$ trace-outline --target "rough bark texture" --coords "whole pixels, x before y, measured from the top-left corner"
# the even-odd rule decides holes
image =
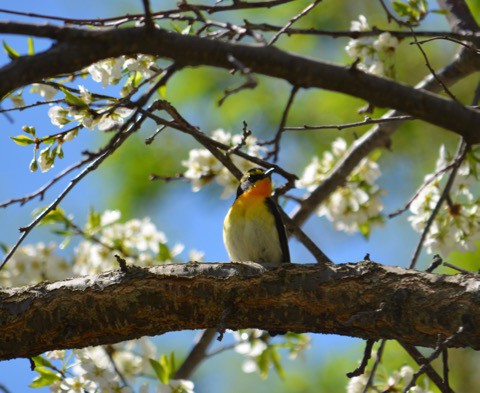
[[[297,264],[290,264],[268,271],[256,264],[212,263],[198,263],[163,265],[150,268],[130,268],[127,272],[113,271],[97,275],[0,291],[0,359],[34,356],[47,350],[104,344],[177,330],[209,328],[228,329],[254,328],[300,332],[332,333],[374,339],[396,339],[406,344],[434,347],[440,339],[450,337],[463,325],[464,332],[450,342],[450,346],[480,348],[480,278],[477,274],[448,276],[384,266],[371,262],[361,262],[328,266]]]

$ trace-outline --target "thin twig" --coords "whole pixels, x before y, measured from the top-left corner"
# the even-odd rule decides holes
[[[279,38],[288,29],[297,21],[301,18],[309,13],[318,3],[322,1],[323,0],[315,0],[314,2],[309,5],[297,15],[290,19],[290,21],[281,29],[277,32],[268,44],[269,45],[273,45]]]
[[[454,340],[465,331],[466,327],[465,328],[462,324],[457,331],[446,339],[442,341],[432,353],[419,368],[408,385],[404,389],[404,393],[406,393],[415,385],[417,380],[422,374],[426,372],[427,367],[430,366],[431,362],[437,358],[442,353],[445,348],[449,347],[450,342]]]
[[[410,208],[411,204],[415,201],[424,189],[430,184],[439,176],[443,174],[454,167],[457,163],[458,156],[454,161],[443,168],[437,171],[427,179],[411,198],[405,205],[404,207],[398,209],[394,212],[388,214],[388,217],[391,218],[395,217],[401,214]]]
[[[273,162],[277,162],[280,148],[280,142],[282,134],[284,130],[284,127],[286,123],[289,112],[293,103],[295,97],[299,89],[299,86],[292,86],[288,100],[284,110],[282,114],[281,120],[274,138],[273,141],[267,142],[273,144],[272,150],[267,154],[267,158],[273,155]]]
[[[431,264],[424,272],[431,273],[443,263],[443,259],[437,254],[436,253],[433,257],[433,260]]]
[[[387,340],[383,339],[382,339],[378,348],[374,364],[373,365],[366,384],[362,392],[363,393],[367,393],[368,390],[370,386],[372,386],[377,369],[382,359],[383,354],[386,343]]]
[[[113,353],[115,352],[115,348],[112,346],[103,346],[103,348],[109,359],[116,374],[117,374],[124,385],[124,387],[128,387],[130,391],[133,391],[127,380],[123,374],[119,369],[113,357]]]
[[[480,54],[480,50],[478,49],[474,46],[466,43],[458,39],[452,37],[444,36],[436,36],[438,37],[434,37],[422,40],[418,40],[415,42],[410,43],[410,45],[417,45],[426,43],[437,40],[445,40],[453,42],[463,46],[468,49]]]
[[[371,358],[373,346],[376,341],[376,340],[371,339],[367,339],[362,360],[360,365],[353,371],[346,374],[348,378],[352,378],[364,374],[366,368],[368,364],[369,359]]]
[[[258,83],[254,76],[249,68],[244,66],[240,61],[231,55],[228,55],[228,61],[235,67],[233,71],[240,70],[241,75],[245,77],[245,82],[235,87],[224,90],[224,96],[218,101],[217,105],[220,106],[224,103],[227,98],[234,94],[246,89],[253,89],[257,87]]]
[[[447,391],[445,384],[441,377],[429,363],[425,369],[425,372],[431,381],[439,388],[441,392],[448,393],[454,393],[451,391]],[[426,359],[417,348],[411,345],[405,344],[400,342],[400,344],[410,356],[419,366],[425,364]]]
[[[21,111],[35,107],[52,104],[64,102],[66,100],[62,99],[56,99],[58,100],[44,101],[37,101],[37,102],[19,107],[15,107],[4,109],[0,108],[0,113],[12,112],[13,111]]]
[[[419,256],[426,238],[429,232],[430,228],[448,195],[455,179],[458,169],[460,165],[463,161],[465,157],[468,150],[468,146],[466,142],[462,139],[459,143],[456,156],[457,158],[448,178],[447,182],[430,216],[427,221],[422,233],[419,241],[412,257],[409,267],[409,269],[413,269],[416,265]]]
[[[467,270],[454,265],[448,262],[443,262],[443,265],[450,268],[455,270],[461,273],[468,274],[472,274],[473,272]]]
[[[4,393],[11,393],[10,391],[5,385],[1,384],[0,385],[0,391],[2,391]]]
[[[152,29],[154,28],[154,24],[152,19],[152,15],[151,11],[150,4],[149,0],[142,0],[143,5],[145,14],[145,18],[144,19],[145,25],[148,29]]]
[[[246,141],[248,137],[252,135],[252,131],[248,129],[248,124],[244,121],[243,120],[243,125],[241,141],[239,143],[227,150],[226,155],[230,155],[239,151],[242,147],[246,145]]]
[[[451,390],[449,380],[449,376],[448,357],[448,349],[446,348],[444,348],[442,352],[443,373],[444,382],[446,386],[447,391],[450,392],[451,392]]]
[[[299,131],[314,130],[335,129],[340,130],[367,125],[376,124],[381,124],[391,122],[403,121],[410,120],[415,120],[414,116],[404,115],[402,116],[396,116],[383,118],[373,119],[367,116],[365,118],[363,121],[341,124],[327,125],[315,126],[305,125],[301,127],[284,127],[283,130],[286,131]]]
[[[456,102],[459,102],[453,94],[439,77],[431,65],[425,52],[422,46],[418,42],[418,40],[412,27],[410,25],[409,27],[413,35],[414,43],[419,49],[425,61],[425,64],[429,70],[431,74],[435,79],[442,87],[445,92],[450,98]]]
[[[410,31],[386,29],[382,29],[375,27],[370,30],[362,31],[340,30],[329,30],[310,28],[287,28],[284,33],[288,35],[303,35],[324,36],[334,38],[347,38],[356,39],[364,37],[375,37],[383,33],[387,33],[399,39],[409,38],[413,35]],[[419,31],[414,33],[420,37],[435,37],[444,38],[442,37],[453,38],[459,40],[474,41],[480,36],[478,33],[469,31],[458,33],[447,31]],[[275,32],[279,31],[284,27],[265,23],[255,23],[245,20],[244,28],[267,32]]]

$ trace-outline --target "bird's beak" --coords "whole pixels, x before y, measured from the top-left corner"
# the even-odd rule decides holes
[[[264,172],[264,174],[267,178],[267,176],[272,176],[270,175],[274,172],[275,168],[273,167],[271,168],[270,168]]]

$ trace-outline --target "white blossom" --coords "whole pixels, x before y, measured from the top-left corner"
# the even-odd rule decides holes
[[[87,90],[84,85],[79,85],[78,88],[80,92],[80,96],[83,101],[87,104],[90,104],[92,101],[93,103],[93,98],[92,93]]]
[[[366,385],[368,380],[368,376],[364,374],[361,374],[363,375],[353,377],[350,379],[347,385],[347,390],[346,388],[347,393],[362,393]]]
[[[100,227],[87,229],[95,234],[100,242],[94,242],[87,240],[80,243],[75,250],[75,262],[73,269],[75,274],[82,275],[98,273],[118,267],[114,254],[119,254],[119,249],[121,249],[127,263],[133,263],[140,266],[151,266],[159,262],[171,261],[184,250],[184,245],[178,244],[170,248],[166,246],[167,239],[164,233],[158,230],[148,217],[141,219],[133,219],[124,223],[119,222],[120,216],[119,211],[106,211],[100,218]],[[167,259],[159,260],[161,251],[160,247],[167,251],[167,253],[160,256]]]
[[[455,249],[463,252],[476,250],[476,242],[480,239],[480,211],[478,207],[480,200],[474,196],[471,187],[475,185],[477,180],[474,175],[478,170],[477,166],[473,169],[472,165],[478,166],[475,160],[465,160],[458,170],[450,191],[450,203],[443,202],[428,232],[424,243],[428,253],[439,253],[445,257]],[[408,218],[414,230],[419,232],[423,231],[442,194],[447,174],[440,171],[447,166],[452,159],[448,154],[443,144],[440,148],[436,166],[437,178],[432,173],[425,176],[425,184],[409,207],[412,215]]]
[[[196,250],[197,249],[191,249],[189,252],[189,257],[188,257],[190,261],[202,262],[204,260],[205,254],[204,252]]]
[[[399,40],[387,32],[385,32],[380,34],[373,44],[374,49],[379,52],[384,51],[390,51],[394,50],[398,47],[399,43]]]
[[[123,68],[129,71],[133,71],[138,72],[145,78],[149,78],[157,73],[154,69],[156,65],[154,57],[149,55],[144,55],[140,54],[135,57],[130,57],[126,59],[123,65]]]
[[[394,77],[394,64],[391,60],[399,44],[399,40],[388,32],[384,32],[377,37],[361,37],[350,40],[345,48],[348,55],[353,58],[361,60],[355,65],[359,70],[379,76],[384,76]],[[359,32],[364,31],[368,31],[371,29],[364,15],[360,15],[358,21],[352,21],[350,30]]]
[[[46,172],[53,168],[54,164],[54,157],[52,154],[51,146],[49,146],[41,150],[38,161],[38,163],[42,172]]]
[[[52,100],[57,93],[58,93],[58,91],[55,87],[48,85],[44,84],[40,84],[34,83],[36,84],[32,84],[32,87],[30,91],[32,93],[36,93],[43,97],[46,101],[48,101]]]
[[[53,125],[55,125],[61,128],[66,124],[67,124],[71,121],[67,118],[68,112],[68,110],[60,106],[53,106],[48,110],[48,115]]]
[[[64,379],[60,384],[60,388],[62,392],[75,393],[86,393],[95,392],[96,388],[95,384],[82,376],[76,376],[70,377]]]
[[[102,87],[106,88],[105,87],[111,84],[113,85],[118,83],[122,76],[122,72],[123,66],[125,60],[124,57],[113,58],[100,61],[89,66],[87,69],[91,76],[94,81],[102,83]]]
[[[191,182],[193,192],[199,191],[205,185],[215,179],[217,183],[224,188],[220,198],[226,198],[235,193],[238,187],[238,181],[207,149],[194,149],[189,152],[189,159],[182,161],[182,165],[186,167],[187,169],[184,175]],[[213,139],[229,147],[242,145],[248,154],[259,158],[265,151],[265,147],[258,145],[256,138],[250,135],[243,141],[243,135],[238,134],[232,135],[222,129],[216,129],[212,134]],[[230,156],[233,163],[238,167],[242,173],[256,166],[249,161],[235,155]]]
[[[58,359],[62,360],[64,359],[66,355],[66,351],[64,350],[52,350],[54,351],[49,351],[45,353],[46,358],[51,359]]]
[[[23,98],[21,94],[11,94],[9,97],[12,102],[13,106],[16,108],[20,108],[25,106],[25,103]]]
[[[66,278],[71,273],[71,266],[61,257],[53,253],[56,247],[53,243],[47,246],[43,243],[38,243],[34,245],[27,245],[18,249],[14,254],[8,265],[1,272],[0,281],[0,285],[5,286],[20,286],[37,283],[46,280],[53,281]]]
[[[119,107],[112,111],[108,111],[106,114],[102,115],[98,121],[98,129],[101,131],[107,131],[115,129],[124,124],[126,118],[132,114],[133,110],[128,108],[123,107]]]
[[[171,379],[167,385],[158,385],[155,393],[194,393],[194,384],[191,380],[177,379]]]
[[[358,21],[353,21],[351,22],[350,31],[366,31],[370,30],[370,27],[366,18],[364,15],[359,15],[359,17]]]
[[[368,158],[363,158],[350,175],[345,185],[337,188],[326,201],[321,204],[317,210],[318,216],[324,216],[333,223],[336,229],[350,233],[361,231],[366,235],[370,225],[381,221],[381,213],[384,207],[379,198],[382,192],[375,182],[381,174],[378,164]],[[305,169],[303,175],[297,182],[298,187],[313,191],[320,183],[324,181],[338,161],[347,153],[347,144],[343,138],[337,138],[332,144],[332,149],[324,153],[322,158],[314,157],[311,162]]]

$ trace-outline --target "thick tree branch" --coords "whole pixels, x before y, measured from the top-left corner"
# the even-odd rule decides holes
[[[269,271],[256,264],[210,263],[197,263],[162,265],[149,268],[129,268],[127,272],[113,271],[94,276],[81,277],[53,283],[43,283],[33,286],[0,290],[0,359],[34,356],[47,350],[111,343],[139,337],[186,329],[217,328],[234,330],[248,328],[341,334],[376,340],[384,338],[398,340],[405,344],[435,347],[440,337],[444,340],[463,327],[463,333],[448,342],[448,346],[480,348],[480,337],[477,333],[480,322],[480,278],[477,274],[451,276],[426,273],[379,265],[370,261],[329,266],[289,264]]]
[[[471,144],[480,143],[480,135],[477,131],[480,124],[480,113],[431,93],[419,90],[401,83],[367,74],[353,68],[343,67],[298,56],[270,47],[224,42],[159,30],[151,30],[144,28],[129,28],[114,30],[85,32],[87,30],[62,27],[62,41],[45,52],[32,56],[21,57],[0,69],[0,97],[15,89],[56,75],[75,71],[97,61],[110,57],[140,53],[149,54],[172,59],[182,66],[211,66],[230,69],[232,63],[228,60],[231,55],[254,72],[286,80],[298,87],[313,87],[336,91],[364,99],[378,107],[390,107],[460,134]],[[0,32],[20,33],[17,23],[0,23]],[[480,69],[480,56],[477,56],[476,69]],[[39,31],[44,31],[46,26],[38,26]],[[36,36],[31,27],[28,34]]]

